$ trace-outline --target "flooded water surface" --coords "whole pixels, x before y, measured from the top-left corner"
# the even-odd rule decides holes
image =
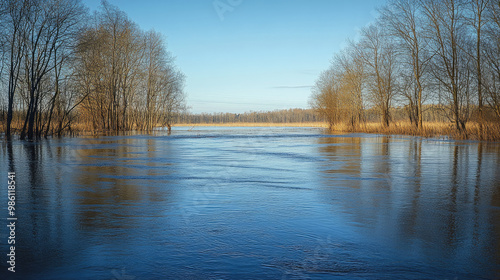
[[[500,143],[463,142],[363,134],[330,135],[317,128],[191,128],[176,127],[170,136],[160,131],[152,135],[139,135],[52,139],[38,142],[2,142],[0,170],[4,177],[0,199],[3,223],[0,227],[1,279],[347,279],[500,279]],[[10,170],[16,172],[16,273],[7,272],[8,235],[7,220],[7,174]]]

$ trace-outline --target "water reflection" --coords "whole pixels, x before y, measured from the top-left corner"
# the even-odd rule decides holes
[[[405,212],[401,217],[406,217],[407,221],[401,221],[403,229],[401,229],[409,235],[414,235],[417,228],[417,220],[419,216],[420,208],[421,191],[422,171],[421,161],[422,151],[422,140],[416,140],[410,143],[408,151],[408,166],[405,168],[408,173],[409,177],[412,178],[413,182],[408,188],[408,196],[411,203],[401,211]]]
[[[323,164],[323,169],[327,176],[323,177],[326,181],[325,184],[331,185],[335,185],[338,180],[345,180],[349,187],[359,188],[361,183],[359,179],[361,176],[361,165],[362,151],[361,146],[363,139],[356,137],[338,137],[318,138],[320,155],[321,154],[330,160]]]
[[[448,143],[428,141],[416,138],[406,139],[391,139],[387,137],[367,138],[362,141],[351,140],[340,137],[319,138],[319,153],[330,161],[327,165],[336,167],[333,169],[326,168],[322,162],[323,176],[331,189],[330,202],[341,205],[352,217],[353,225],[360,227],[359,231],[376,237],[377,241],[385,246],[404,251],[407,255],[417,259],[424,257],[441,264],[445,260],[454,260],[449,266],[450,271],[457,264],[465,266],[479,275],[484,271],[497,271],[488,275],[498,277],[500,249],[499,212],[500,165],[498,165],[499,154],[497,145],[481,143]],[[363,180],[339,180],[344,174],[355,174]],[[355,186],[357,191],[345,193],[342,188]]]
[[[29,279],[38,273],[46,271],[50,260],[56,260],[54,271],[70,265],[79,263],[96,253],[108,254],[116,250],[109,246],[109,242],[117,247],[126,245],[118,240],[132,236],[135,232],[141,235],[143,228],[139,224],[150,217],[158,216],[155,210],[159,203],[164,207],[171,198],[175,179],[170,176],[174,170],[167,142],[163,141],[159,144],[156,138],[143,139],[123,138],[83,139],[69,138],[42,141],[38,143],[9,141],[2,144],[2,157],[8,160],[1,167],[2,171],[16,171],[17,198],[19,207],[16,213],[20,225],[16,231],[16,237],[23,242],[18,248],[18,263],[25,264],[16,275]],[[85,273],[63,271],[53,274],[64,279],[72,278],[77,279],[87,278]],[[108,246],[101,248],[95,246],[103,243],[101,238],[106,238]],[[3,226],[0,232],[2,241],[8,233]],[[100,274],[89,270],[89,277],[94,278]],[[0,279],[6,270],[2,262]],[[2,196],[0,203],[6,206],[7,200]],[[108,277],[109,271],[105,271],[99,278]],[[1,246],[2,252],[6,250],[6,245],[3,241]],[[161,224],[161,219],[156,219],[157,223]]]
[[[138,135],[56,139],[32,143],[14,141],[2,142],[0,171],[15,170],[18,175],[19,218],[22,222],[18,230],[20,275],[26,279],[112,279],[123,268],[136,279],[189,278],[236,279],[351,278],[356,279],[377,278],[419,279],[423,278],[462,279],[500,278],[500,144],[489,143],[432,141],[424,139],[363,135],[331,136],[311,131],[287,133],[280,131],[214,130],[209,133],[187,131],[182,134],[146,136]],[[8,231],[0,226],[0,239],[5,240]],[[0,204],[6,205],[6,196],[0,196]],[[0,241],[0,250],[5,251],[7,245]],[[6,270],[2,263],[0,280]]]
[[[82,186],[76,195],[79,208],[79,223],[82,227],[94,230],[101,228],[127,228],[134,227],[134,219],[123,220],[124,217],[141,217],[151,203],[161,201],[166,202],[169,198],[169,190],[168,185],[172,183],[170,178],[172,163],[160,161],[163,157],[155,153],[166,151],[157,146],[155,139],[142,140],[138,142],[136,139],[126,138],[118,141],[100,140],[87,140],[84,147],[79,150],[76,160],[80,163],[74,169],[76,176],[74,180]],[[142,202],[142,207],[129,207]]]

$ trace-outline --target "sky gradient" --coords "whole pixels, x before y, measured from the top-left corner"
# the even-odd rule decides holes
[[[373,21],[376,16],[376,8],[384,4],[386,0],[359,0],[301,1],[285,0],[275,1],[253,0],[203,0],[187,1],[181,0],[155,1],[149,0],[139,1],[109,0],[108,2],[120,8],[144,30],[153,29],[163,34],[169,50],[175,58],[175,63],[186,76],[187,105],[192,113],[266,111],[293,108],[307,108],[312,86],[322,71],[327,69],[333,54],[344,47],[348,38],[356,38],[359,29]],[[92,12],[99,7],[101,0],[84,0]]]

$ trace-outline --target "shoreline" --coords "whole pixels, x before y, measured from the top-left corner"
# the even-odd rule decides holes
[[[242,123],[236,122],[232,123],[207,123],[185,124],[173,124],[172,127],[303,127],[324,128],[328,129],[328,124],[324,122],[307,122],[299,123],[301,122],[285,123],[256,123],[240,122]]]
[[[313,122],[267,123],[234,122],[226,123],[201,123],[191,124],[185,123],[173,124],[172,127],[182,127],[190,129],[197,127],[261,127],[306,128],[320,128],[331,133],[338,133],[342,134],[353,133],[361,133],[387,135],[394,135],[417,136],[427,138],[438,138],[445,137],[455,140],[471,140],[491,142],[500,142],[500,125],[495,123],[485,123],[481,131],[477,122],[469,122],[465,131],[458,132],[454,127],[452,123],[440,122],[424,122],[423,128],[418,129],[408,121],[398,121],[393,123],[388,127],[384,127],[380,122],[370,122],[362,124],[355,128],[341,123],[334,125],[333,129],[330,129],[328,123],[324,122]],[[121,135],[133,134],[139,132],[138,130],[124,131],[95,131],[84,129],[79,129],[77,125],[76,128],[69,133],[65,133],[60,136],[72,136]],[[1,132],[0,136],[5,140],[5,134]],[[155,127],[155,130],[162,129],[161,127]]]
[[[395,135],[418,136],[428,138],[448,137],[455,140],[475,140],[491,142],[495,142],[500,141],[500,125],[492,123],[484,123],[482,132],[479,128],[478,122],[469,122],[466,131],[457,132],[452,123],[440,122],[424,122],[423,128],[417,129],[414,125],[407,121],[397,121],[392,123],[389,127],[384,127],[380,122],[371,122],[365,123],[355,128],[342,124],[336,124],[330,132],[335,133],[365,133],[372,134]],[[207,123],[185,124],[174,124],[173,127],[266,127],[284,127],[323,128],[328,130],[329,126],[327,122],[279,123],[246,123],[248,122],[234,123]]]

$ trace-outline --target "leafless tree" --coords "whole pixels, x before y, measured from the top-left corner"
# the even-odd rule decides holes
[[[19,1],[13,0],[1,2],[3,13],[2,27],[6,38],[6,45],[4,49],[7,53],[8,57],[8,108],[7,119],[6,136],[10,138],[11,132],[11,127],[13,118],[14,100],[20,76],[20,72],[22,67],[22,61],[24,53],[25,45],[24,39],[27,31],[26,15],[31,4],[30,0]]]
[[[28,90],[28,108],[21,134],[21,139],[34,139],[35,136],[40,136],[42,131],[41,120],[42,115],[39,109],[43,105],[45,94],[43,90],[42,85],[48,74],[56,68],[64,56],[62,54],[58,59],[56,55],[57,51],[60,50],[68,38],[74,35],[73,28],[79,22],[79,18],[84,10],[82,5],[79,1],[73,0],[57,0],[39,1],[33,0],[26,4],[27,10],[25,15],[26,25],[26,32],[24,38],[25,47],[24,52],[24,62],[26,82]]]
[[[331,130],[337,122],[338,124],[340,117],[340,106],[339,101],[340,89],[340,85],[337,81],[335,73],[333,69],[329,69],[321,73],[321,74],[315,85],[312,89],[312,96],[310,102],[311,107],[315,109],[321,117],[325,119],[328,123]]]
[[[335,56],[332,67],[337,68],[340,72],[340,78],[341,88],[345,109],[346,109],[345,116],[350,124],[353,128],[357,125],[364,121],[364,105],[363,96],[364,70],[364,66],[361,57],[352,49],[346,49]]]
[[[8,67],[8,82],[1,84],[7,88],[7,119],[6,136],[11,137],[13,115],[24,119],[20,135],[21,139],[32,139],[53,134],[61,134],[64,129],[71,130],[72,121],[77,120],[83,124],[88,124],[95,129],[115,130],[129,130],[135,128],[150,130],[157,125],[164,125],[170,128],[174,116],[184,108],[184,75],[176,68],[160,34],[152,31],[145,33],[121,11],[104,0],[99,11],[90,18],[86,9],[79,0],[0,0],[0,70]]]
[[[482,61],[485,65],[484,69],[485,73],[482,76],[483,87],[486,94],[485,100],[492,108],[498,120],[500,120],[500,2],[496,1],[489,1],[486,16],[489,24],[486,26],[484,39],[485,37],[484,43],[487,45],[483,48],[484,58]]]
[[[407,75],[402,93],[408,101],[408,106],[410,113],[410,120],[418,127],[422,127],[423,123],[423,116],[422,107],[423,103],[426,98],[426,83],[425,78],[431,56],[427,51],[428,43],[428,39],[424,34],[424,25],[422,17],[422,9],[420,1],[416,0],[391,0],[385,8],[381,9],[381,18],[384,24],[388,29],[388,35],[396,39],[396,44],[398,51],[403,57],[402,62],[410,67],[403,67],[403,69],[407,68],[411,73],[411,78]]]
[[[478,111],[478,120],[481,138],[483,133],[484,111],[483,80],[483,50],[484,40],[483,31],[486,26],[488,19],[486,15],[490,0],[468,0],[466,7],[466,14],[465,21],[472,30],[471,35],[472,35],[475,47],[469,55],[475,62],[476,89],[477,93]]]
[[[53,91],[50,91],[50,99],[48,103],[47,123],[45,127],[45,138],[49,135],[54,114],[57,114],[58,128],[56,133],[60,134],[63,128],[63,124],[65,123],[71,112],[76,106],[70,102],[71,96],[67,95],[72,93],[69,89],[72,82],[71,75],[71,64],[74,60],[75,48],[77,40],[83,26],[83,22],[87,13],[86,9],[77,1],[69,1],[59,3],[60,9],[64,9],[66,13],[57,14],[56,22],[58,37],[54,50],[53,57],[52,85]]]
[[[470,117],[471,93],[471,68],[470,62],[467,56],[467,48],[466,31],[464,17],[465,6],[466,2],[462,0],[446,0],[440,1],[422,0],[422,5],[428,24],[428,33],[432,41],[431,46],[435,55],[432,64],[434,77],[444,89],[441,96],[443,105],[449,106],[449,117],[455,124],[457,130],[461,131],[465,130],[466,124]]]
[[[310,101],[311,106],[329,123],[331,129],[337,124],[342,123],[347,124],[353,129],[364,120],[363,113],[364,108],[362,95],[363,83],[363,64],[355,52],[346,50],[335,56],[329,70],[323,72],[313,88],[313,95]]]
[[[367,97],[380,112],[384,126],[389,126],[390,120],[390,110],[395,92],[398,63],[396,49],[391,37],[384,33],[381,28],[373,24],[361,30],[361,40],[357,46],[357,51],[358,55],[365,66],[365,72],[367,92]]]
[[[384,125],[388,127],[393,111],[401,120],[401,114],[405,109],[411,122],[418,128],[422,128],[427,110],[431,110],[433,120],[446,118],[453,123],[457,130],[467,136],[470,131],[466,129],[466,125],[476,114],[479,127],[478,138],[487,137],[484,133],[483,126],[495,120],[500,122],[500,2],[491,0],[389,0],[388,4],[380,10],[380,16],[375,23],[362,29],[360,41],[350,43],[348,49],[336,55],[334,61],[329,70],[323,73],[313,89],[312,106],[324,115],[331,114],[330,122],[337,122],[350,113],[341,113],[343,108],[363,108],[364,114],[369,119],[374,120],[376,115],[381,116]],[[398,97],[403,97],[406,103],[403,108],[396,108],[399,101]],[[354,96],[361,91],[360,98],[346,98],[348,91]],[[361,100],[362,107],[356,106],[346,101],[355,102]],[[439,111],[443,112],[442,117],[435,114]],[[356,53],[354,57],[344,53]],[[497,118],[492,118],[493,111]]]
[[[122,11],[106,2],[103,2],[101,11],[95,15],[95,22],[83,35],[80,40],[78,50],[78,63],[75,71],[80,89],[85,99],[82,104],[83,114],[92,120],[93,129],[120,130],[129,130],[133,128],[144,130],[151,130],[157,125],[171,126],[172,114],[183,105],[183,86],[184,76],[173,66],[173,59],[167,51],[164,41],[160,34],[154,31],[142,32]]]
[[[139,78],[142,55],[142,34],[136,26],[124,13],[103,0],[101,11],[94,16],[94,22],[83,34],[80,38],[78,45],[75,73],[81,93],[86,99],[83,103],[83,107],[86,111],[85,115],[92,119],[93,129],[120,130],[130,129],[131,125],[129,118],[129,108],[136,90],[137,82]]]

